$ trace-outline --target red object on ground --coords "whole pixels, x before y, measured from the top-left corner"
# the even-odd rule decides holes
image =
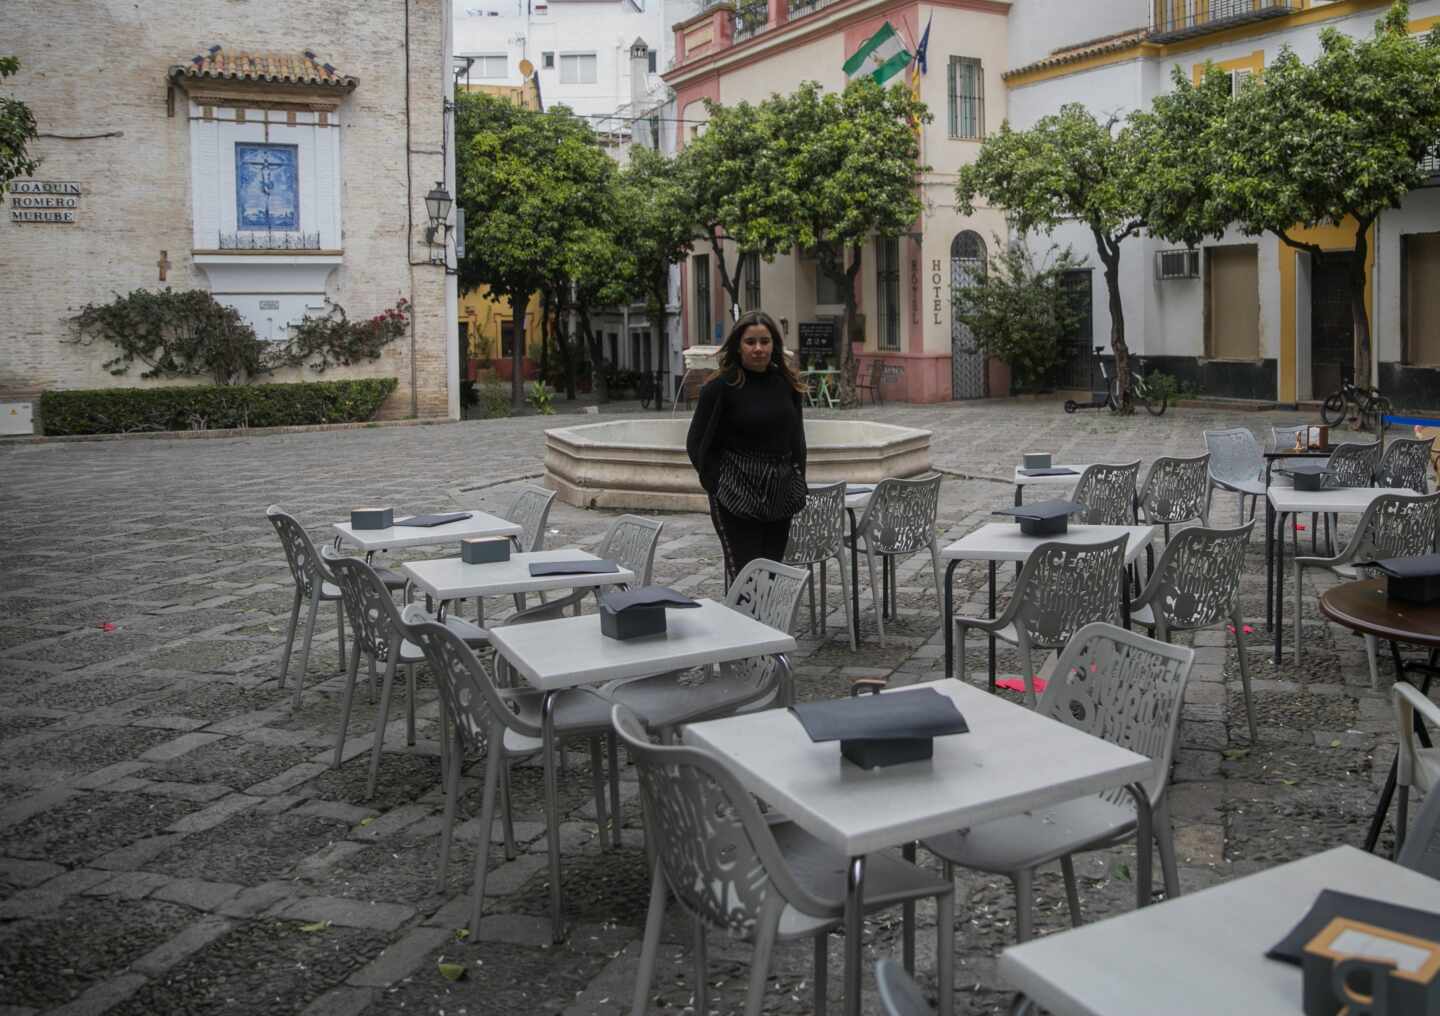
[[[1024,683],[1020,677],[999,678],[996,683],[997,688],[1002,688],[1023,693],[1025,689]],[[1031,684],[1036,694],[1043,694],[1049,681],[1040,677],[1032,677]]]
[[[1251,625],[1246,624],[1242,626],[1245,634],[1253,634],[1255,630]],[[1233,625],[1227,625],[1226,627],[1229,632],[1233,634],[1235,633],[1235,629]]]
[[[109,622],[101,622],[98,626],[101,631],[108,632],[116,631],[116,625]]]

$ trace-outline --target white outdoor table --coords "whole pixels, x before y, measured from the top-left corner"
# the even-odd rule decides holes
[[[1068,464],[1063,463],[1053,465],[1048,468],[1073,470],[1075,475],[1026,476],[1022,474],[1023,465],[1014,467],[1015,506],[1020,506],[1023,502],[1023,488],[1030,485],[1047,484],[1075,484],[1089,466],[1085,464]]]
[[[457,509],[457,511],[468,511],[471,517],[442,525],[429,527],[394,526],[378,530],[353,530],[349,522],[333,523],[337,550],[343,542],[353,545],[372,555],[378,551],[453,543],[457,545],[461,539],[519,535],[523,531],[521,526],[485,512],[472,509]]]
[[[525,553],[513,553],[508,561],[469,565],[457,557],[410,562],[401,565],[398,570],[409,578],[413,586],[438,602],[438,615],[442,620],[447,604],[452,600],[566,589],[590,588],[632,583],[637,579],[633,571],[622,566],[614,573],[579,573],[559,575],[532,576],[529,571],[530,563],[585,561],[601,560],[594,555],[577,549],[558,549]]]
[[[812,744],[792,712],[776,709],[689,725],[683,731],[684,741],[716,753],[749,791],[849,858],[845,923],[845,1013],[858,1015],[860,1004],[860,944],[865,857],[868,853],[1123,786],[1130,789],[1138,808],[1137,904],[1150,902],[1150,801],[1140,782],[1154,773],[1152,760],[951,678],[923,686],[949,696],[966,719],[970,733],[936,738],[932,760],[866,771],[841,760],[838,742]],[[1016,745],[1028,746],[1024,765],[1012,765]],[[941,1014],[950,1012],[952,992],[941,990]],[[911,689],[896,689],[885,694],[904,694]]]
[[[1015,523],[989,523],[940,550],[940,557],[948,562],[944,582],[945,672],[947,676],[954,673],[953,588],[953,572],[961,561],[988,561],[989,598],[988,603],[991,618],[996,617],[996,564],[1004,561],[1025,562],[1036,547],[1049,541],[1080,545],[1104,543],[1122,535],[1127,536],[1125,566],[1132,564],[1152,541],[1156,527],[1147,525],[1123,526],[1070,524],[1066,533],[1050,536],[1026,536]],[[994,634],[989,637],[989,668],[994,673],[996,646]],[[1128,614],[1128,597],[1121,596],[1122,613]]]
[[[1424,910],[1440,911],[1440,882],[1349,846],[1342,846],[1148,908],[1008,948],[1000,957],[998,969],[1002,979],[1056,1016],[1209,1016],[1220,1013],[1243,1013],[1247,1016],[1297,1016],[1302,1010],[1301,968],[1266,958],[1264,953],[1278,942],[1305,916],[1321,889],[1330,889]]]
[[[542,708],[543,763],[547,805],[546,824],[551,850],[550,884],[553,940],[563,941],[558,839],[558,816],[551,810],[556,799],[553,709],[556,692],[620,679],[645,677],[765,655],[776,655],[786,672],[790,666],[784,654],[795,651],[795,638],[711,599],[699,599],[700,607],[667,610],[667,634],[623,641],[603,636],[598,614],[495,627],[489,632],[492,645],[531,686],[545,693]]]
[[[1274,639],[1274,664],[1280,666],[1282,649],[1284,589],[1284,528],[1287,515],[1310,512],[1317,513],[1352,514],[1362,513],[1378,497],[1389,494],[1414,495],[1414,491],[1403,488],[1360,487],[1327,489],[1318,491],[1297,491],[1292,487],[1270,486],[1267,491],[1267,525],[1274,518],[1274,529],[1267,532],[1267,546],[1273,554],[1267,561],[1267,576],[1273,575],[1273,583],[1267,581],[1267,592],[1273,584],[1274,599],[1269,611]]]

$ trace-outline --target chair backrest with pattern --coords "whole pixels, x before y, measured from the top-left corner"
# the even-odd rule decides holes
[[[1271,426],[1271,440],[1272,450],[1278,452],[1291,451],[1295,450],[1296,442],[1304,432],[1309,431],[1309,425],[1302,424],[1291,426]]]
[[[1209,465],[1209,474],[1219,480],[1230,482],[1253,481],[1259,479],[1264,467],[1263,451],[1249,428],[1237,427],[1204,431],[1204,440],[1211,457]]]
[[[845,482],[809,488],[804,508],[791,519],[785,559],[788,564],[811,564],[826,560],[842,552],[845,516]]]
[[[331,548],[325,548],[325,557],[340,593],[352,634],[362,651],[370,655],[378,662],[386,662],[391,646],[398,647],[400,640],[397,634],[401,621],[400,614],[388,589],[369,564],[359,559],[335,555]]]
[[[1127,464],[1092,464],[1082,473],[1071,499],[1085,506],[1086,510],[1078,521],[1094,525],[1132,525],[1135,521],[1136,482],[1140,464],[1138,460]]]
[[[1153,759],[1154,767],[1145,782],[1152,804],[1157,804],[1169,777],[1185,688],[1195,656],[1191,648],[1163,643],[1109,624],[1089,624],[1078,630],[1062,652],[1037,709],[1042,715]],[[1118,804],[1132,802],[1130,795],[1120,788],[1099,795]]]
[[[1015,589],[1014,618],[1017,625],[1023,627],[1031,645],[1038,648],[1061,648],[1085,625],[1097,621],[1118,622],[1127,537],[1123,535],[1100,544],[1043,543],[1036,547],[1024,564]]]
[[[522,552],[533,552],[543,549],[546,521],[557,492],[525,484],[520,489],[505,516],[506,520],[522,527],[522,532],[517,538]]]
[[[890,956],[878,961],[876,969],[876,985],[884,1016],[933,1016],[934,1011],[930,1006],[920,985],[904,971],[903,966]]]
[[[825,909],[796,884],[757,805],[719,759],[698,748],[653,745],[635,713],[619,705],[612,708],[612,727],[627,746],[636,765],[647,837],[670,888],[689,912],[741,939],[752,937],[763,912],[776,904],[775,893],[804,912],[819,913]]]
[[[1402,866],[1440,880],[1440,788],[1433,788],[1427,794],[1412,827],[1408,833],[1397,861]]]
[[[271,505],[266,510],[266,515],[280,540],[293,580],[304,595],[309,597],[316,582],[328,581],[330,577],[312,541],[303,526],[292,516],[286,513],[277,505]]]
[[[1192,458],[1162,457],[1155,460],[1149,469],[1138,500],[1139,509],[1147,523],[1157,524],[1176,523],[1205,518],[1207,509],[1209,453]]]
[[[431,620],[419,606],[412,604],[405,608],[401,635],[416,645],[422,652],[450,716],[458,725],[469,747],[476,750],[486,747],[496,720],[524,735],[537,738],[542,735],[539,726],[525,721],[510,708],[487,666],[457,633]]]
[[[1422,494],[1428,492],[1428,476],[1434,439],[1399,438],[1390,442],[1385,449],[1375,473],[1377,487],[1408,488]]]
[[[731,584],[725,598],[725,605],[770,627],[789,633],[793,632],[801,598],[809,578],[808,571],[759,557],[748,563]],[[726,673],[743,675],[752,687],[758,688],[771,681],[778,665],[774,656],[769,654],[721,664]]]
[[[1380,460],[1380,442],[1367,443],[1349,442],[1336,445],[1332,450],[1327,464],[1326,486],[1332,488],[1346,488],[1367,487],[1372,484],[1375,472]]]
[[[1391,558],[1423,555],[1429,552],[1440,526],[1440,492],[1426,495],[1389,494],[1378,497],[1366,508],[1350,544],[1341,555],[1343,560],[1360,563]]]
[[[941,474],[935,474],[915,479],[885,478],[876,485],[858,525],[858,530],[870,548],[881,554],[907,554],[927,548],[934,539]]]
[[[626,514],[614,520],[597,549],[597,556],[613,561],[637,575],[637,584],[643,586],[651,583],[654,558],[663,522]]]
[[[1170,630],[1205,628],[1230,618],[1237,595],[1249,539],[1255,523],[1253,519],[1240,527],[1229,529],[1190,528],[1177,532],[1166,546],[1141,597]]]

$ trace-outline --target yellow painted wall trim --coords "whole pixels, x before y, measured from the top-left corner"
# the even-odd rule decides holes
[[[1224,61],[1205,61],[1192,64],[1192,82],[1198,86],[1202,80],[1206,67],[1212,65],[1219,70],[1226,72],[1231,72],[1239,70],[1247,70],[1259,74],[1264,68],[1264,49],[1254,51],[1249,55]]]
[[[1300,252],[1277,237],[1280,290],[1280,325],[1277,392],[1279,402],[1292,402],[1296,400],[1296,367],[1298,343],[1302,339],[1297,335],[1295,255]],[[1352,249],[1356,226],[1353,218],[1348,217],[1339,225],[1325,225],[1308,228],[1294,227],[1289,232],[1295,240],[1316,244],[1326,250],[1344,251]],[[1367,233],[1367,253],[1365,267],[1366,286],[1364,299],[1367,317],[1370,321],[1372,349],[1375,344],[1375,321],[1373,304],[1375,241],[1373,225]],[[1327,393],[1312,393],[1312,397],[1324,397]]]
[[[1440,16],[1432,16],[1424,18],[1412,20],[1407,23],[1407,29],[1412,33],[1422,33],[1427,32],[1440,23]]]
[[[1321,7],[1301,9],[1285,17],[1250,23],[1166,44],[1137,41],[1125,47],[1079,58],[1071,62],[1006,73],[1003,77],[1009,89],[1063,77],[1105,66],[1147,58],[1164,58],[1280,31],[1335,20],[1389,4],[1392,0],[1341,0],[1337,3]],[[1426,24],[1440,19],[1428,18],[1412,22],[1412,27]]]

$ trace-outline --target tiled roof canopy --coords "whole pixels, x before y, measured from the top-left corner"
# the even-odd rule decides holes
[[[1030,64],[1002,72],[1002,80],[1034,71],[1074,63],[1086,58],[1127,49],[1145,40],[1147,30],[1138,28],[1128,31],[1053,51],[1050,55]]]
[[[195,56],[187,63],[172,67],[169,77],[178,82],[186,80],[237,81],[294,86],[320,87],[328,90],[351,91],[358,85],[358,78],[342,75],[331,64],[321,61],[310,49],[298,54],[275,52],[250,52],[228,53],[216,45],[206,53]]]

